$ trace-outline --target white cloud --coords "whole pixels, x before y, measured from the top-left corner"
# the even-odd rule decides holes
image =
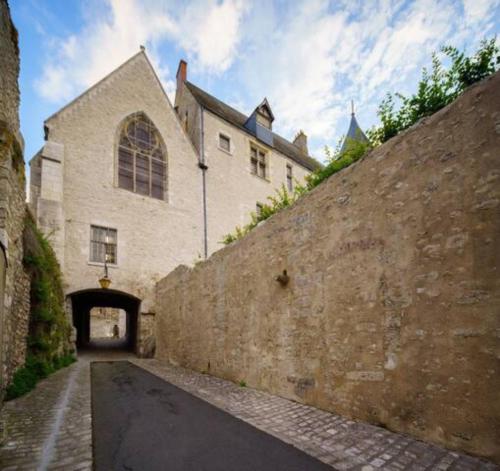
[[[370,2],[311,0],[294,1],[242,0],[192,0],[188,2],[169,0],[107,0],[104,7],[95,0],[88,5],[84,27],[61,40],[49,37],[48,46],[51,55],[36,86],[43,98],[60,103],[66,101],[97,81],[137,51],[140,44],[146,45],[151,59],[170,96],[175,90],[174,77],[164,59],[164,49],[168,46],[179,57],[188,56],[190,76],[209,84],[216,80],[220,98],[240,104],[248,113],[267,95],[276,117],[275,128],[289,138],[302,128],[311,137],[311,148],[320,149],[325,144],[333,145],[348,126],[350,100],[355,99],[359,122],[366,127],[374,123],[376,106],[387,91],[413,91],[422,67],[430,63],[430,53],[446,43],[468,48],[469,53],[484,36],[498,32],[499,0],[419,0],[412,2],[400,0],[381,0]]]
[[[366,127],[374,124],[376,107],[387,91],[401,91],[407,93],[414,90],[422,67],[429,65],[432,51],[447,43],[459,46],[474,44],[494,27],[496,0],[486,0],[463,6],[452,0],[421,0],[410,3],[400,1],[382,0],[375,2],[347,2],[334,8],[328,2],[317,0],[290,4],[284,13],[272,15],[273,22],[260,29],[257,34],[265,38],[262,42],[248,38],[250,33],[245,31],[245,41],[252,43],[242,60],[240,77],[243,89],[250,90],[254,107],[262,95],[267,95],[275,112],[275,127],[290,139],[300,127],[312,138],[311,149],[320,149],[326,144],[335,145],[337,138],[347,130],[349,118],[349,101],[354,98],[360,123]]]
[[[195,2],[189,5],[180,18],[180,25],[177,37],[179,45],[187,51],[195,61],[195,65],[207,72],[221,73],[228,69],[233,61],[240,38],[240,23],[247,8],[243,0],[225,0],[220,3],[213,2]]]
[[[197,66],[209,72],[223,72],[231,65],[239,38],[238,25],[244,10],[242,1],[225,0],[221,3],[213,2],[206,4],[197,3],[183,7],[182,1],[177,5],[167,2],[131,0],[107,0],[104,9],[96,3],[91,3],[86,14],[86,24],[80,32],[63,39],[48,38],[50,56],[41,76],[35,83],[35,87],[41,96],[47,100],[60,103],[71,98],[76,94],[99,80],[138,51],[141,44],[147,46],[148,53],[167,91],[171,93],[174,82],[168,69],[160,59],[158,49],[163,41],[172,41],[184,48]]]
[[[473,24],[478,22],[482,22],[486,17],[491,16],[492,13],[495,14],[495,10],[500,6],[500,0],[463,0],[463,6],[465,15],[465,19],[468,24]]]

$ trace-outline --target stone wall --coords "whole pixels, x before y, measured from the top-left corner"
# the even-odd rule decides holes
[[[11,21],[9,9],[5,0],[0,0],[0,179],[0,255],[3,259],[0,275],[0,397],[15,370],[24,363],[26,352],[26,337],[28,332],[30,280],[23,266],[23,234],[25,214],[25,189],[23,150],[23,143],[19,130],[19,92],[17,80],[19,69],[19,53],[17,41],[17,32]]]
[[[19,59],[18,32],[12,22],[8,4],[6,0],[0,0],[0,69],[2,72],[0,75],[0,122],[8,123],[9,127],[14,133],[18,134],[20,126],[19,121],[19,97],[18,78],[20,66]]]
[[[427,118],[320,185],[292,207],[272,217],[242,240],[215,253],[209,260],[191,269],[181,266],[157,284],[157,358],[235,381],[245,380],[247,385],[361,420],[368,421],[430,441],[500,461],[500,373],[499,369],[500,253],[500,73],[467,90],[454,104]],[[290,282],[284,287],[275,279],[286,269]]]

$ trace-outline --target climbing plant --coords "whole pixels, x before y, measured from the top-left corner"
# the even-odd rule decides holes
[[[54,252],[49,242],[36,227],[31,218],[27,217],[25,223],[24,238],[24,265],[30,276],[31,281],[30,296],[30,317],[26,364],[15,372],[11,384],[7,387],[5,400],[9,400],[24,394],[33,388],[39,379],[44,378],[61,367],[66,366],[75,361],[74,355],[70,350],[69,338],[71,333],[71,328],[67,320],[64,309],[64,298],[61,271]]]

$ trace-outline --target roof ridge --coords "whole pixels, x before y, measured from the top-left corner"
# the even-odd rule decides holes
[[[229,108],[233,111],[239,114],[247,120],[249,116],[246,115],[240,111],[223,101],[208,92],[191,82],[186,80],[185,83],[195,88],[203,93],[207,95],[211,98],[217,101],[223,105]]]
[[[185,84],[189,87],[187,88],[193,87],[196,91],[200,92],[223,106],[240,115],[242,120],[246,121],[249,117],[240,111],[229,105],[223,101],[191,82],[186,79]],[[302,158],[307,160],[309,165],[302,163],[306,168],[311,167],[315,168],[321,165],[316,159],[308,154],[304,154],[298,146],[291,141],[277,133],[273,131],[271,131],[274,137],[278,138],[286,144],[292,146],[300,153]],[[293,160],[297,160],[278,149],[277,150]],[[213,109],[209,111],[215,112]],[[243,125],[238,127],[244,127]]]

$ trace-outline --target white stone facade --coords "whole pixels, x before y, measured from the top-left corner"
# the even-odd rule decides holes
[[[206,174],[208,254],[222,248],[221,240],[225,234],[234,232],[235,226],[242,226],[250,222],[250,213],[255,212],[257,203],[268,203],[268,197],[275,194],[282,185],[287,186],[287,165],[291,166],[294,186],[296,182],[303,183],[305,177],[312,172],[272,147],[259,140],[252,134],[234,125],[199,105],[188,88],[178,84],[176,103],[177,112],[197,151],[201,153],[203,148],[204,162],[208,168]],[[266,155],[267,174],[265,179],[251,173],[250,158],[250,149],[251,145],[264,151]],[[220,133],[230,139],[230,151],[228,152],[220,147],[219,142]]]
[[[154,312],[153,291],[156,282],[180,264],[192,264],[204,255],[204,231],[202,171],[199,165],[200,155],[195,125],[188,134],[182,116],[176,113],[162,87],[145,53],[141,51],[104,79],[46,121],[47,140],[42,150],[32,159],[31,204],[39,226],[51,239],[62,267],[67,294],[98,287],[98,279],[103,275],[103,264],[90,262],[90,238],[91,224],[117,230],[117,263],[109,267],[112,288],[140,298],[142,314]],[[301,180],[310,171],[267,147],[269,178],[264,180],[250,173],[249,147],[251,142],[265,148],[249,135],[212,114],[204,112],[205,159],[209,166],[206,175],[208,254],[221,248],[220,239],[237,225],[246,223],[257,202],[264,202],[286,179],[286,163],[293,166],[294,177]],[[167,194],[165,200],[159,200],[119,188],[117,182],[117,150],[120,125],[126,117],[141,111],[153,122],[164,140],[167,150]],[[220,131],[232,139],[230,152],[221,150],[218,144]],[[196,104],[192,103],[191,121],[197,120]]]
[[[90,226],[95,225],[117,229],[118,262],[108,268],[113,288],[133,295],[142,300],[141,312],[149,312],[153,310],[151,293],[155,282],[181,263],[191,263],[202,248],[201,181],[200,170],[197,166],[198,158],[154,72],[145,54],[141,52],[68,106],[46,121],[48,139],[43,149],[31,162],[32,169],[41,163],[38,189],[36,178],[32,184],[31,195],[40,195],[31,202],[41,228],[50,236],[62,266],[67,293],[98,287],[98,280],[103,272],[102,264],[90,262]],[[145,113],[156,126],[163,137],[167,147],[168,172],[167,177],[167,201],[158,200],[118,188],[116,174],[117,137],[120,124],[128,115],[139,111]]]

